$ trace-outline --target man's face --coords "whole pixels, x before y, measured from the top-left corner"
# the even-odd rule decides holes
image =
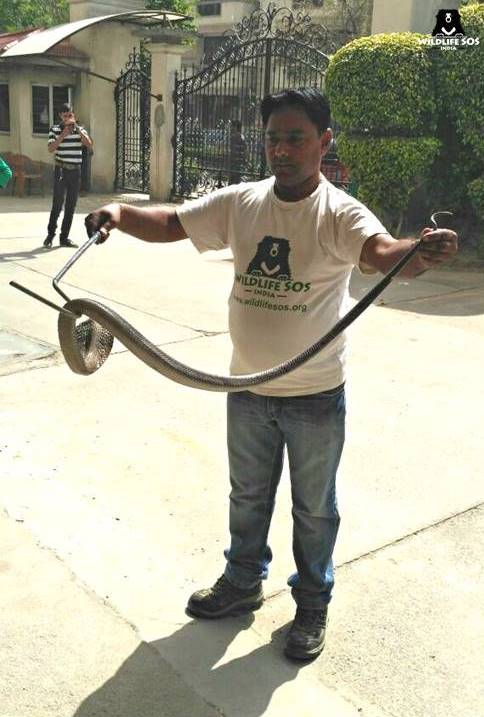
[[[295,187],[313,177],[319,176],[321,160],[326,152],[332,135],[329,130],[320,135],[317,128],[302,109],[291,107],[286,107],[271,113],[265,131],[265,148],[268,163],[279,185],[285,187]]]
[[[61,112],[60,115],[61,121],[66,125],[75,123],[75,116],[73,112]]]

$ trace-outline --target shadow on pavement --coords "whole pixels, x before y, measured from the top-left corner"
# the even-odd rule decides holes
[[[417,314],[440,316],[472,316],[484,314],[484,285],[480,273],[468,274],[466,279],[458,279],[458,272],[435,272],[425,278],[411,279],[403,279],[395,278],[391,283],[373,303],[377,306]],[[350,295],[355,301],[359,301],[381,278],[381,274],[369,275],[363,275],[355,270],[352,275],[350,285]]]
[[[277,629],[272,635],[272,642],[261,646],[251,652],[217,665],[239,632],[249,629],[253,619],[251,615],[222,621],[192,621],[168,637],[151,643],[142,643],[109,680],[82,702],[72,717],[98,717],[104,714],[119,717],[186,717],[190,715],[208,717],[235,711],[245,717],[259,717],[264,714],[275,690],[285,683],[295,679],[301,666],[291,663],[283,658],[281,633],[286,631],[287,625]]]
[[[396,301],[381,302],[380,306],[394,309],[405,312],[433,316],[460,317],[467,317],[480,315],[484,314],[484,289],[466,290],[463,289],[444,296],[438,296]]]
[[[3,215],[7,214],[32,213],[46,212],[50,210],[52,202],[52,195],[43,197],[39,195],[34,195],[29,197],[24,197],[0,196],[0,213]]]
[[[27,251],[23,251],[5,252],[0,253],[0,263],[17,262],[15,261],[30,259],[34,259],[38,256],[45,255],[53,250],[64,248],[57,245],[49,249],[45,248],[41,242],[41,245],[32,249]]]
[[[147,206],[161,203],[150,199],[148,195],[133,193],[115,193],[110,194],[98,193],[93,193],[83,194],[79,196],[76,208],[76,214],[81,214],[88,213],[94,209],[110,202],[121,202],[143,206]],[[22,197],[0,194],[0,214],[23,213],[29,213],[50,212],[52,204],[52,193],[44,195],[32,195]]]

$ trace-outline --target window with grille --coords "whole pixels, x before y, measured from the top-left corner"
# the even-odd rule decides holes
[[[209,58],[213,57],[215,53],[227,38],[223,36],[207,36],[203,38],[203,48],[205,57]]]
[[[52,88],[53,102],[53,122],[57,121],[59,114],[60,109],[63,104],[71,104],[71,88],[67,86],[55,86],[55,84]]]
[[[46,85],[32,85],[32,129],[34,134],[48,134],[50,126],[58,120],[60,107],[65,103],[71,103],[72,88],[68,86]]]
[[[0,83],[0,131],[9,132],[10,130],[10,118],[9,95],[9,88],[8,84],[4,83]]]
[[[197,8],[200,16],[217,16],[221,15],[221,2],[199,2]]]

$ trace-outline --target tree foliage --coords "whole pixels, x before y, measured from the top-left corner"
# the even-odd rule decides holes
[[[16,30],[33,27],[49,27],[69,22],[69,0],[0,0],[0,32],[12,32]],[[193,16],[194,12],[194,0],[148,0],[146,4],[147,9],[163,9]],[[192,23],[187,23],[189,29],[193,29]]]
[[[146,0],[146,9],[157,10],[166,10],[186,15],[193,17],[195,14],[195,0]],[[177,23],[177,26],[184,30],[193,31],[197,29],[192,20],[190,20]]]
[[[0,32],[11,32],[25,28],[36,27],[48,27],[69,22],[69,7],[68,0],[0,0]]]
[[[181,14],[192,15],[194,11],[194,2],[191,0],[147,0],[145,8],[157,10],[161,9],[166,10],[170,10],[173,12],[177,12]]]

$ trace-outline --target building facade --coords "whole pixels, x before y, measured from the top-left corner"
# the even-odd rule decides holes
[[[66,101],[72,102],[79,120],[93,137],[95,150],[90,165],[90,187],[95,191],[112,193],[116,175],[116,155],[120,148],[116,130],[117,114],[114,92],[117,81],[134,49],[139,50],[141,43],[148,41],[153,56],[151,75],[151,180],[152,196],[168,199],[172,164],[173,108],[171,100],[175,72],[184,66],[198,65],[212,56],[224,41],[226,33],[254,13],[265,13],[270,5],[277,10],[286,7],[311,14],[313,20],[328,27],[339,46],[356,36],[406,30],[431,33],[440,0],[310,0],[286,0],[272,4],[267,0],[200,0],[196,5],[197,38],[190,44],[183,44],[155,27],[120,21],[103,21],[71,34],[68,27],[66,37],[44,52],[8,57],[8,51],[26,39],[42,33],[40,29],[0,35],[0,151],[22,154],[44,163],[47,173],[52,166],[52,158],[47,151],[47,136],[50,125],[56,120],[59,106]],[[144,10],[144,0],[70,0],[70,21],[74,23],[125,11]],[[458,7],[460,3],[450,0],[445,7]]]

